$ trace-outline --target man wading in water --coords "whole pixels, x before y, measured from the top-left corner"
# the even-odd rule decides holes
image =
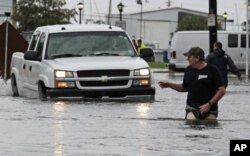
[[[170,88],[180,92],[188,92],[187,96],[186,105],[186,119],[189,120],[204,120],[202,119],[215,120],[218,115],[218,101],[222,98],[225,93],[225,87],[221,76],[217,68],[214,66],[207,64],[204,59],[204,52],[201,48],[197,47],[193,47],[187,52],[183,55],[186,56],[189,63],[189,66],[185,69],[184,73],[183,82],[181,83],[175,83],[167,81],[159,81],[158,83],[161,88]]]

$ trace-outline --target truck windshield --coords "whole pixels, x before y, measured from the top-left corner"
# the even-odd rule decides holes
[[[58,33],[50,34],[46,51],[46,59],[52,59],[62,57],[70,57],[93,56],[136,56],[136,53],[130,41],[127,36],[124,32],[98,32],[72,32]]]

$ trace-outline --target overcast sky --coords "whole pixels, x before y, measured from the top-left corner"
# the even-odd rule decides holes
[[[234,19],[235,23],[236,24],[245,21],[246,15],[246,0],[217,0],[217,15],[221,15],[225,12],[229,13],[228,14],[228,19]],[[84,11],[85,18],[87,18],[92,15],[93,19],[95,17],[102,17],[106,14],[108,13],[108,9],[109,1],[111,0],[66,0],[68,4],[69,7],[72,8],[76,6],[78,2],[84,2],[85,6]],[[208,8],[209,0],[171,0],[171,7],[181,7],[185,8],[199,11],[208,12]],[[118,13],[117,5],[120,1],[121,2],[126,6],[123,13],[140,12],[140,5],[136,5],[136,0],[112,0],[112,13]],[[147,10],[168,8],[167,3],[168,0],[141,0],[144,2],[143,9],[143,10]]]

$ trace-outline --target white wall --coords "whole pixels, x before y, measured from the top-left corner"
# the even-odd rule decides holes
[[[123,18],[122,18],[126,23],[126,30],[131,37],[134,36],[136,40],[141,38],[142,37],[143,42],[159,43],[159,49],[166,49],[170,46],[168,44],[171,39],[171,34],[174,33],[178,24],[178,13],[181,12],[185,12],[187,13],[200,15],[207,16],[207,13],[198,11],[181,8],[175,7],[177,8],[170,8],[143,12],[142,21],[142,34],[140,37],[140,12],[128,14],[123,14]],[[119,16],[119,14],[112,15],[111,22],[112,25],[114,25],[116,20],[119,20]]]
[[[0,0],[0,24],[6,20],[5,13],[6,12],[11,12],[12,14],[12,0]]]
[[[169,32],[170,28],[170,24],[169,22],[151,21],[144,21],[142,27],[143,32],[142,30],[143,37],[143,41],[146,43],[154,43],[158,45],[157,48],[158,49],[167,49],[168,47],[168,43],[170,38],[170,34]],[[139,31],[137,35],[138,37],[139,35]],[[138,28],[139,30],[139,26],[138,24]]]

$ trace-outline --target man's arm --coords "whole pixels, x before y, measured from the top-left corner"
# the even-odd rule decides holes
[[[213,97],[206,103],[204,104],[199,107],[200,108],[200,112],[203,113],[208,112],[213,104],[217,103],[224,95],[226,90],[224,86],[220,86]]]
[[[180,92],[185,92],[186,91],[182,84],[180,83],[176,83],[165,81],[159,81],[158,83],[161,88],[170,88]]]
[[[228,65],[230,70],[233,74],[237,75],[240,80],[241,78],[241,74],[239,70],[236,65],[235,65],[233,61],[229,55],[227,55]]]

